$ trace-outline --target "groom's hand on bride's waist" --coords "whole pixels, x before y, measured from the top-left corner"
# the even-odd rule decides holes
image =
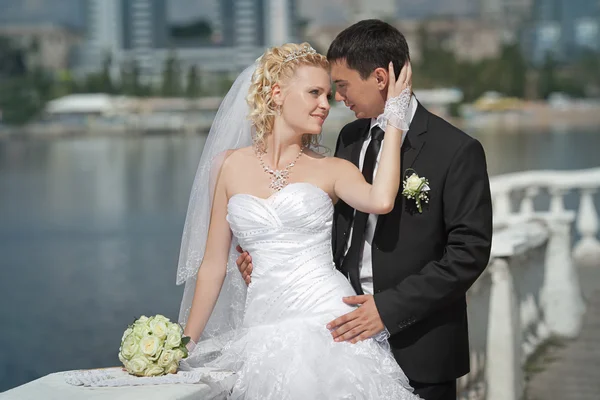
[[[354,343],[373,337],[385,330],[385,327],[381,319],[372,295],[359,295],[348,297],[343,299],[346,304],[353,305],[360,305],[357,309],[334,320],[327,325],[327,329],[329,329],[335,341],[339,342],[344,341],[348,341]]]
[[[251,282],[251,275],[253,268],[252,263],[252,259],[248,252],[244,251],[239,244],[236,249],[240,254],[236,261],[239,270],[243,278],[248,286]]]

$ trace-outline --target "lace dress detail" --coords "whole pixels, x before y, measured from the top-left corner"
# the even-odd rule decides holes
[[[70,371],[64,373],[64,378],[67,383],[75,386],[96,387],[111,387],[174,384],[196,384],[201,383],[220,388],[224,391],[228,391],[235,378],[234,372],[216,370],[209,368],[198,368],[188,371],[179,371],[175,374],[153,377],[136,377],[131,375],[119,368],[109,368],[107,369],[101,369]]]

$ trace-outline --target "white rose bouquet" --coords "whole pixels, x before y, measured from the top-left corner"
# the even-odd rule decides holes
[[[183,330],[179,324],[173,323],[161,314],[151,317],[142,316],[126,329],[122,338],[118,356],[127,371],[131,374],[137,376],[158,376],[177,372],[180,361],[188,356],[187,344],[191,338],[183,336]]]

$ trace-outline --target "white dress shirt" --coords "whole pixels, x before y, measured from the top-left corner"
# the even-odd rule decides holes
[[[362,257],[359,263],[359,272],[361,287],[364,293],[374,295],[373,282],[372,259],[372,245],[375,229],[377,224],[378,214],[370,214],[368,218],[365,230],[365,240],[363,248]],[[360,171],[362,171],[367,148],[371,140],[370,133],[364,142],[360,153],[359,164]],[[411,109],[412,113],[410,121],[414,118],[418,104],[416,99],[413,95],[411,98]],[[374,167],[373,180],[376,175],[381,154],[381,149],[383,149],[383,143],[385,140],[384,138]],[[346,255],[349,249],[353,228],[351,228],[347,241],[344,255]],[[375,126],[379,126],[376,119],[372,119],[370,129]],[[403,143],[407,133],[405,130],[402,137],[402,143]]]

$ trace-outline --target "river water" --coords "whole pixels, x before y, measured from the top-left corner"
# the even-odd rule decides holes
[[[118,365],[117,352],[123,330],[137,315],[162,313],[176,320],[182,288],[175,286],[176,263],[189,192],[206,136],[149,136],[132,138],[108,137],[0,142],[0,344],[0,392],[52,372],[71,369],[102,367]],[[579,169],[599,166],[600,131],[565,131],[492,134],[475,134],[486,150],[490,175],[533,169]],[[332,149],[335,141],[335,132],[324,136],[324,143]]]

